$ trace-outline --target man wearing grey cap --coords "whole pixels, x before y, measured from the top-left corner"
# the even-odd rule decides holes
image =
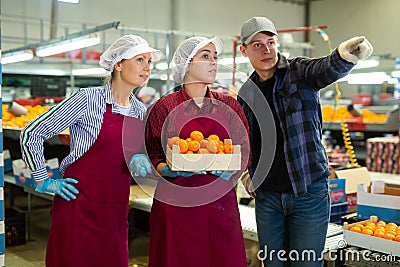
[[[319,90],[347,75],[359,60],[367,58],[372,52],[372,46],[365,37],[354,37],[342,43],[328,56],[316,59],[301,57],[288,59],[278,52],[278,33],[272,21],[264,17],[253,17],[244,23],[241,30],[241,44],[240,49],[243,56],[248,57],[255,71],[250,76],[240,89],[238,98],[249,122],[252,153],[252,164],[249,170],[251,180],[243,181],[248,192],[255,197],[257,227],[261,258],[266,266],[323,266],[323,253],[330,212],[330,203],[328,183],[328,158],[321,142],[322,130],[322,116],[319,98]]]

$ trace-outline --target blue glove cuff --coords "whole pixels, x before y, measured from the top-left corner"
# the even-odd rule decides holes
[[[50,183],[51,182],[50,179],[52,178],[48,178],[44,179],[41,183],[36,185],[35,191],[41,193],[45,192],[45,191]]]

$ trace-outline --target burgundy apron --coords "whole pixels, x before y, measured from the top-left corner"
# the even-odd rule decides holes
[[[190,193],[189,196],[184,196],[181,201],[186,202],[185,197],[200,198],[215,190],[220,191],[220,198],[202,205],[187,207],[172,205],[173,200],[167,204],[162,201],[181,197],[181,193],[177,192],[170,188],[167,182],[160,181],[157,186],[150,217],[150,228],[151,234],[149,267],[243,267],[247,266],[244,243],[236,195],[232,181],[225,181],[217,176],[206,174],[208,175],[197,175],[190,177],[177,177],[168,181],[174,184],[184,187],[197,187],[213,183],[208,192],[203,192],[203,196]],[[179,130],[180,137],[188,137],[193,130],[199,130],[206,136],[216,133],[221,139],[228,138],[229,127],[226,131],[221,125],[227,125],[228,120],[226,115],[220,114],[213,114],[211,119],[209,117],[183,118],[189,115],[181,115],[176,120],[175,129]],[[171,136],[178,133],[169,133]]]
[[[130,185],[131,177],[126,163],[124,154],[140,153],[143,143],[137,142],[128,148],[123,143],[122,129],[124,128],[124,135],[133,136],[132,140],[143,140],[143,123],[140,119],[126,117],[118,114],[112,114],[112,106],[107,104],[100,132],[95,142],[85,154],[67,168],[64,177],[70,177],[78,180],[77,188],[80,192],[76,200],[66,201],[57,195],[55,196],[51,212],[52,222],[47,248],[46,259],[46,266],[57,267],[68,267],[111,266],[128,267],[128,218]],[[122,127],[129,121],[129,127]],[[125,132],[129,128],[129,133]]]

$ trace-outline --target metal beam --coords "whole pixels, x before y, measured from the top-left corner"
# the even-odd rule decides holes
[[[86,29],[82,31],[72,34],[67,35],[57,38],[52,39],[37,43],[33,44],[29,44],[25,46],[9,50],[3,52],[3,54],[8,53],[24,50],[28,49],[32,49],[41,46],[58,43],[64,41],[80,37],[98,32],[106,30],[112,28],[118,29],[120,22],[118,21],[119,22],[114,22],[106,24],[101,25],[90,29]]]

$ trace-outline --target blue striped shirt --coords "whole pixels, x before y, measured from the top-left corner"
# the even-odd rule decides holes
[[[81,157],[94,143],[101,129],[104,114],[106,110],[106,104],[111,104],[113,113],[118,113],[110,88],[110,82],[104,86],[89,88],[82,88],[58,104],[36,118],[32,121],[22,130],[20,138],[23,159],[32,171],[32,175],[37,182],[48,177],[43,153],[44,149],[44,141],[69,128],[70,132],[70,153],[62,161],[60,165],[60,173],[63,175],[67,167]],[[145,105],[141,102],[131,93],[129,98],[130,102],[130,107],[127,116],[143,119],[146,111]]]

